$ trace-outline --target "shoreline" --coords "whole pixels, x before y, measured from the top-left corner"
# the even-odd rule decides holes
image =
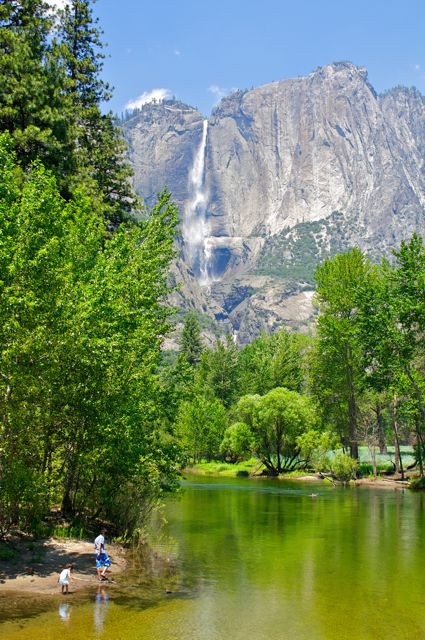
[[[362,486],[374,488],[391,489],[405,489],[409,487],[409,482],[405,481],[397,480],[390,478],[377,477],[376,479],[372,477],[366,477],[349,481],[346,486]],[[330,480],[319,476],[318,474],[292,475],[283,474],[275,477],[251,474],[246,476],[239,476],[239,479],[246,478],[258,480],[267,479],[273,479],[281,481],[299,481],[315,483],[321,483],[325,482],[331,484]],[[206,471],[198,467],[189,467],[182,470],[182,474],[186,474],[201,475],[205,477],[227,477],[238,478],[237,470],[232,474]],[[338,483],[334,486],[342,486],[342,483]]]
[[[104,586],[113,586],[113,582],[99,582],[96,571],[94,549],[93,542],[72,540],[50,539],[31,542],[21,540],[14,545],[17,553],[8,559],[0,560],[0,594],[31,597],[46,597],[57,596],[64,598],[84,593],[100,584]],[[113,579],[124,571],[127,565],[124,548],[119,544],[105,545],[112,561],[110,577]],[[72,563],[74,568],[70,582],[68,596],[61,595],[61,590],[58,580],[59,573],[67,563]]]

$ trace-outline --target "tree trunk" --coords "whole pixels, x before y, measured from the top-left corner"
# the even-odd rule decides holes
[[[346,376],[348,391],[348,405],[349,427],[350,456],[355,459],[359,459],[359,455],[357,437],[357,409],[354,386],[353,373],[351,363],[351,349],[348,344],[346,355],[347,360],[346,367]]]
[[[61,511],[62,516],[66,518],[67,517],[73,516],[73,510],[72,501],[70,493],[70,488],[67,488],[64,495],[62,500]]]
[[[381,404],[378,402],[376,406],[377,428],[378,434],[379,449],[381,454],[387,454],[387,447],[385,437],[382,410]]]
[[[277,466],[277,470],[278,474],[282,472],[281,459],[281,443],[282,435],[280,426],[276,426],[276,444],[277,444],[276,448]]]
[[[359,454],[358,443],[354,441],[351,441],[350,444],[350,456],[353,458],[358,460],[359,458]]]
[[[395,442],[395,463],[397,472],[401,472],[401,479],[404,480],[404,472],[400,447],[399,432],[397,417],[398,400],[395,395],[391,407],[392,427],[393,427]]]
[[[422,458],[423,450],[423,444],[422,435],[420,427],[419,420],[415,421],[416,434],[417,454],[417,458],[419,465],[420,473],[420,477],[423,477],[424,475],[423,456]]]
[[[375,480],[377,477],[377,472],[376,453],[376,449],[374,445],[372,445],[372,449],[371,453],[373,470],[373,476]]]

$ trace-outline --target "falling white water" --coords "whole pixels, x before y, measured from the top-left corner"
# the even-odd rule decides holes
[[[208,128],[208,120],[204,119],[201,142],[194,159],[193,166],[189,176],[189,200],[186,204],[184,214],[183,235],[188,251],[189,260],[196,275],[202,285],[208,285],[211,280],[209,268],[212,252],[211,247],[208,241],[209,229],[206,214],[207,195],[205,191],[205,156]]]

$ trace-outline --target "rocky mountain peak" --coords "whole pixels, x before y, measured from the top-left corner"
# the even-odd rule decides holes
[[[199,308],[215,309],[214,314],[229,321],[243,340],[263,327],[271,330],[283,321],[297,327],[307,320],[311,311],[312,274],[317,263],[326,256],[356,244],[377,260],[414,231],[423,232],[425,219],[425,102],[418,90],[399,87],[378,96],[369,81],[366,69],[347,62],[338,62],[317,68],[307,76],[273,82],[255,89],[233,92],[216,106],[207,122],[198,110],[172,100],[147,106],[123,125],[135,171],[135,187],[148,200],[166,184],[179,204],[182,217],[191,216],[191,224],[186,226],[184,257],[186,282],[192,272],[203,273],[203,281],[190,289],[199,291],[192,303]],[[195,163],[197,168],[196,189],[193,180]],[[196,242],[196,252],[187,249]],[[197,266],[192,262],[196,253]]]

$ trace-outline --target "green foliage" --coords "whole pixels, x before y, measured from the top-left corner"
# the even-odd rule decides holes
[[[314,429],[302,433],[297,437],[296,442],[299,452],[300,457],[305,460],[308,465],[313,467],[317,471],[327,471],[331,466],[331,452],[341,446],[337,436],[329,432],[320,432]]]
[[[409,243],[402,242],[400,251],[395,252],[396,264],[392,266],[385,262],[372,280],[358,294],[359,312],[359,331],[365,350],[365,364],[369,383],[376,388],[381,389],[391,386],[403,394],[406,390],[413,396],[425,430],[425,386],[423,373],[425,360],[425,348],[423,338],[425,326],[425,249],[422,239],[415,234]]]
[[[269,472],[274,475],[293,469],[299,465],[297,438],[304,431],[313,427],[316,419],[313,405],[310,399],[296,392],[283,388],[276,388],[264,396],[245,396],[241,398],[237,406],[238,417],[252,429],[255,438],[254,445],[257,454]]]
[[[363,381],[362,350],[357,331],[357,293],[370,278],[372,268],[359,249],[354,249],[324,262],[316,271],[315,275],[317,283],[317,297],[320,313],[318,321],[318,340],[311,361],[311,375],[312,389],[319,401],[319,405],[328,424],[332,425],[344,444],[349,445],[352,457],[358,458],[358,414]]]
[[[364,476],[368,476],[372,477],[374,471],[373,464],[361,462],[358,467],[358,474],[363,477]],[[377,467],[377,471],[383,473],[391,472],[393,470],[393,466],[389,464],[378,464]]]
[[[249,427],[244,422],[238,422],[231,425],[226,429],[220,448],[220,452],[224,457],[229,459],[233,462],[249,457],[252,452],[254,437]]]
[[[19,2],[2,2],[0,7],[0,132],[9,131],[13,137],[19,164],[26,170],[34,160],[41,160],[45,166],[54,172],[62,195],[68,198],[84,185],[86,191],[102,201],[103,216],[114,226],[125,218],[139,204],[130,184],[131,170],[125,156],[126,146],[111,114],[102,114],[100,104],[110,98],[109,88],[100,78],[103,57],[100,30],[92,17],[91,0],[73,0],[55,15],[50,6],[41,0],[23,0]]]
[[[75,539],[82,540],[88,536],[88,534],[85,530],[83,526],[67,525],[62,526],[57,526],[52,529],[51,534],[54,538],[61,539]]]
[[[384,261],[373,277],[357,294],[358,314],[358,331],[360,340],[363,346],[363,363],[367,385],[381,393],[386,393],[391,400],[391,422],[396,443],[400,445],[401,438],[413,429],[417,445],[416,456],[421,476],[424,472],[423,444],[425,437],[425,346],[423,338],[425,327],[425,249],[422,239],[415,233],[409,242],[403,242],[399,251],[394,252],[396,262],[391,265]]]
[[[228,420],[225,409],[218,399],[214,399],[210,400],[201,395],[195,395],[191,401],[186,401],[181,404],[176,424],[176,432],[187,455],[191,457],[195,463],[203,458],[211,460],[217,457],[226,427]]]
[[[186,317],[182,333],[180,350],[189,364],[193,366],[199,364],[204,347],[201,336],[200,326],[196,317],[192,313]]]
[[[169,289],[167,282],[168,266],[174,254],[173,238],[178,215],[168,193],[163,193],[147,219],[141,225],[121,226],[111,239],[105,241],[104,227],[95,202],[81,193],[67,203],[59,195],[54,177],[40,165],[35,166],[22,184],[17,182],[8,136],[0,139],[0,265],[2,270],[0,320],[0,483],[2,487],[2,528],[22,523],[27,527],[53,503],[61,502],[63,513],[71,516],[96,513],[105,517],[111,513],[116,493],[140,475],[140,469],[149,454],[151,465],[155,463],[163,485],[173,482],[178,452],[165,432],[164,415],[157,376],[162,338],[168,330],[169,309],[163,304]],[[149,488],[156,500],[160,492],[156,483],[145,482],[144,496]]]
[[[120,524],[120,529],[125,538],[130,539],[145,527],[153,510],[166,494],[177,491],[179,486],[176,471],[176,460],[180,458],[180,450],[170,438],[166,438],[156,436],[150,447],[146,447],[146,454],[140,457],[138,465],[134,468],[132,477],[128,478],[115,492],[111,498],[110,515],[112,521]]]
[[[30,468],[23,462],[10,455],[6,456],[3,449],[1,457],[0,490],[0,538],[5,536],[14,525],[23,530],[33,529],[37,525],[45,511],[48,503],[47,496],[47,487],[43,477],[39,472]]]
[[[240,366],[240,378],[241,394],[257,394],[263,395],[275,387],[282,386],[292,390],[300,391],[303,384],[304,377],[302,368],[303,354],[305,348],[306,338],[282,329],[273,335],[262,334],[241,350],[239,358]]]
[[[337,451],[334,456],[331,463],[331,470],[336,479],[344,483],[348,482],[356,477],[356,473],[358,468],[358,461],[354,459],[350,456],[340,451]]]
[[[50,35],[53,23],[46,4],[41,0],[22,0],[18,2],[1,2],[0,10],[0,131],[9,131],[13,137],[18,160],[22,166],[27,167],[36,159],[41,159],[47,167],[56,169],[58,175],[63,172],[67,175],[71,160],[72,145],[68,131],[69,103],[64,93],[65,77],[63,66],[53,54],[50,41]]]
[[[227,477],[247,477],[258,472],[261,466],[256,458],[250,458],[252,459],[236,462],[237,463],[229,462],[215,461],[207,462],[203,460],[197,463],[195,467],[197,473],[203,475],[218,474]]]
[[[10,544],[3,542],[1,543],[0,544],[0,561],[8,561],[17,559],[19,555],[17,550],[13,548]]]
[[[238,350],[231,336],[227,336],[225,341],[217,339],[214,349],[205,350],[202,354],[199,375],[199,385],[204,388],[206,394],[209,394],[219,400],[225,408],[229,408],[239,395],[240,377],[239,357]]]
[[[413,491],[421,491],[425,490],[425,477],[423,476],[414,480],[410,482],[409,488]]]

